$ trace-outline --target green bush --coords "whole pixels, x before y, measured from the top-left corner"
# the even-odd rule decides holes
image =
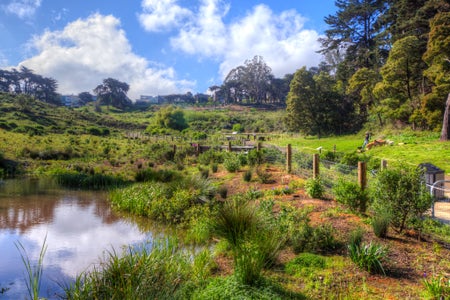
[[[343,154],[345,155],[341,158],[340,163],[343,164],[350,166],[357,166],[360,159],[357,153],[355,152],[350,152],[345,154]]]
[[[272,175],[268,172],[265,171],[263,167],[260,167],[256,169],[256,171],[258,178],[259,182],[263,183],[264,184],[269,184],[274,182],[273,178],[272,180]]]
[[[261,165],[263,162],[263,154],[261,150],[260,150],[253,149],[249,151],[247,156],[248,164],[252,167]]]
[[[233,153],[228,153],[225,157],[223,164],[224,164],[225,169],[229,172],[236,172],[240,169],[241,165],[238,155],[237,155]]]
[[[309,219],[306,219],[299,223],[296,224],[297,228],[290,234],[290,241],[295,253],[306,252],[319,252],[323,251],[336,249],[339,245],[335,239],[333,234],[334,230],[330,224],[324,224],[314,227],[309,224]]]
[[[417,167],[413,167],[404,165],[399,169],[386,169],[378,173],[371,185],[371,193],[373,200],[372,208],[375,214],[380,214],[387,212],[391,217],[391,224],[398,232],[402,232],[406,227],[414,224],[420,226],[421,220],[424,213],[431,207],[432,199],[423,181],[424,177],[424,170]]]
[[[212,163],[222,163],[224,160],[223,153],[215,150],[214,149],[210,149],[198,155],[198,162],[201,164],[205,165],[209,165]]]
[[[333,188],[333,192],[338,202],[343,204],[350,208],[354,212],[365,213],[369,199],[368,194],[365,190],[362,190],[360,186],[355,182],[351,182],[340,178]]]
[[[319,176],[316,178],[312,178],[308,179],[305,183],[305,189],[307,193],[310,197],[320,199],[324,196],[325,190],[325,189]]]

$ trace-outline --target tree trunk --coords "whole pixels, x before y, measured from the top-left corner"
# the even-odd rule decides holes
[[[443,120],[443,124],[440,139],[442,141],[448,141],[449,139],[449,125],[450,119],[449,121],[450,107],[450,94],[449,92],[448,97],[446,103],[445,111]]]

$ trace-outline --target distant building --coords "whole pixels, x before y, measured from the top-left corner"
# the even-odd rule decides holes
[[[160,97],[159,96],[153,97],[155,96],[151,96],[141,95],[139,101],[144,102],[150,103],[152,104],[156,104],[160,103],[160,99],[159,99]]]
[[[62,104],[68,107],[80,107],[82,104],[79,97],[75,95],[63,95],[62,94],[61,99]]]

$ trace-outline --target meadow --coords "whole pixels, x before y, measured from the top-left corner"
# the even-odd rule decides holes
[[[438,142],[438,133],[393,129],[384,129],[373,133],[372,137],[393,141],[393,145],[378,147],[361,153],[358,148],[362,143],[364,134],[315,138],[287,133],[282,122],[284,111],[260,111],[250,107],[210,109],[202,107],[183,108],[188,127],[181,131],[156,126],[157,109],[118,111],[104,106],[99,113],[93,106],[72,109],[40,105],[18,110],[12,101],[4,100],[0,106],[0,157],[3,176],[50,176],[69,188],[109,189],[111,202],[115,209],[142,216],[176,228],[177,236],[164,238],[150,246],[110,253],[94,272],[80,274],[74,283],[66,288],[66,296],[71,299],[137,298],[154,297],[165,299],[411,299],[450,297],[450,227],[427,217],[430,200],[424,190],[411,189],[422,175],[413,168],[423,162],[430,162],[449,172],[449,142]],[[320,152],[323,157],[336,150],[335,159],[343,163],[343,158],[352,155],[388,160],[389,172],[380,174],[366,192],[350,182],[336,181],[331,189],[325,190],[320,180],[286,173],[282,153],[264,146],[272,145],[283,147],[290,143],[294,150],[308,155]],[[263,148],[245,153],[232,153],[213,149],[198,154],[192,143],[213,146],[255,144],[264,136]],[[395,169],[404,163],[412,168]],[[392,214],[380,214],[385,210]]]

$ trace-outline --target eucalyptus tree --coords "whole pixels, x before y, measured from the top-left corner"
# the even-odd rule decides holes
[[[257,103],[259,104],[265,102],[267,98],[270,85],[273,77],[271,69],[264,61],[264,59],[260,56],[254,56],[253,60],[246,60],[243,66],[239,66],[231,70],[226,77],[224,81],[224,88],[228,90],[227,96],[231,97],[236,102],[238,102],[247,99],[251,102]]]

